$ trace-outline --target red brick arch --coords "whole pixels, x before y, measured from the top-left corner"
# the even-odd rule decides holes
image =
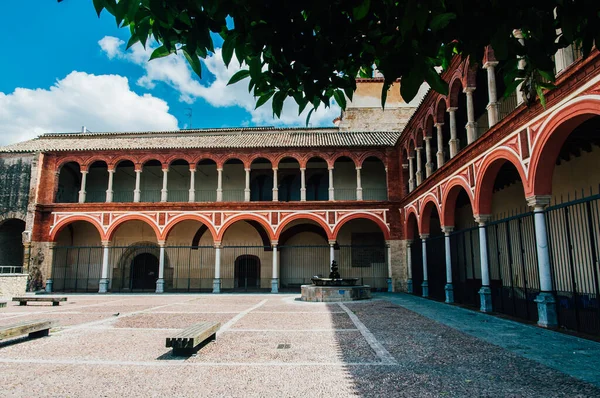
[[[85,162],[81,157],[69,156],[68,157],[62,158],[57,159],[55,167],[55,172],[60,172],[60,171],[65,164],[72,162],[77,163],[80,168],[80,170],[85,170]]]
[[[433,194],[428,194],[423,201],[421,205],[420,212],[421,217],[418,219],[419,225],[419,230],[421,234],[430,234],[430,221],[433,209],[437,212],[440,218],[440,223],[443,222],[441,214],[442,214],[439,204]]]
[[[83,221],[87,222],[91,224],[95,227],[98,232],[101,241],[107,240],[105,238],[105,234],[101,225],[97,220],[90,216],[84,215],[77,215],[64,218],[57,223],[53,228],[50,234],[50,241],[54,242],[59,233],[64,227],[77,221]]]
[[[517,170],[521,178],[524,188],[524,193],[525,197],[529,196],[529,186],[527,176],[518,156],[511,150],[504,148],[499,148],[487,155],[480,166],[477,175],[474,206],[473,209],[474,215],[483,214],[491,214],[492,199],[494,182],[501,167],[507,161],[513,164]]]
[[[550,195],[552,192],[552,179],[556,160],[565,141],[573,130],[582,123],[591,118],[600,115],[600,96],[595,95],[576,99],[571,102],[548,117],[540,129],[535,142],[531,157],[529,170],[530,192],[527,192],[527,196],[536,195]]]
[[[180,154],[175,154],[165,159],[164,163],[168,165],[170,168],[170,166],[174,161],[178,160],[182,160],[186,161],[189,165],[193,165],[193,159],[192,157]]]
[[[328,224],[321,218],[313,214],[307,213],[303,213],[299,214],[295,214],[286,218],[281,223],[278,227],[275,233],[275,240],[279,240],[281,234],[284,230],[287,225],[296,220],[310,220],[316,222],[320,226],[321,226],[326,233],[329,240],[334,239],[333,234]]]
[[[303,161],[302,157],[297,154],[282,154],[278,156],[271,160],[273,167],[275,167],[279,168],[279,165],[282,160],[287,158],[295,160],[299,165],[299,167],[302,167]]]
[[[362,153],[357,160],[358,162],[359,167],[362,167],[363,164],[366,159],[372,157],[376,158],[383,163],[384,167],[387,167],[386,158],[384,154],[380,152],[373,151],[369,151],[369,152]]]
[[[330,160],[331,164],[329,165],[333,168],[336,161],[343,157],[346,157],[352,160],[356,168],[360,163],[357,161],[357,157],[356,154],[349,152],[338,152],[333,155]]]
[[[442,226],[455,226],[455,217],[456,201],[461,189],[465,191],[468,196],[474,214],[479,214],[476,209],[476,208],[472,191],[467,181],[463,178],[459,176],[455,176],[447,184],[442,195],[442,212],[441,216]]]
[[[255,221],[262,225],[269,237],[269,239],[274,240],[274,236],[273,230],[267,220],[263,218],[253,214],[242,214],[233,217],[227,220],[221,227],[218,232],[217,237],[215,241],[221,242],[228,228],[232,225],[239,221],[244,221],[248,220]]]
[[[84,165],[85,168],[89,168],[93,163],[98,162],[102,162],[106,163],[107,167],[110,168],[111,161],[106,158],[106,156],[93,156],[85,160]]]
[[[141,221],[149,225],[153,230],[155,234],[157,241],[160,240],[161,235],[160,231],[158,227],[150,217],[139,214],[132,214],[130,215],[122,216],[112,223],[108,229],[105,235],[108,240],[112,240],[114,234],[120,225],[128,221],[135,221],[133,220]]]
[[[410,227],[414,224],[417,230],[417,234],[420,234],[419,227],[419,217],[414,207],[409,207],[406,211],[406,220],[404,224],[405,234],[406,239],[413,240],[415,239],[414,233],[415,231]],[[414,220],[414,223],[411,222],[411,219]]]
[[[120,162],[126,161],[130,161],[135,165],[140,163],[138,158],[128,155],[124,155],[122,156],[118,156],[110,160],[109,167],[110,169],[111,165],[113,169],[117,169],[116,168]]]
[[[449,93],[447,99],[447,104],[446,108],[454,107],[458,107],[458,101],[459,97],[462,93],[464,87],[462,73],[457,70],[450,80],[449,89]]]
[[[165,164],[165,161],[164,156],[157,155],[153,154],[155,155],[147,155],[140,158],[137,163],[141,164],[142,166],[143,167],[146,163],[150,161],[155,160],[159,162],[163,165]]]
[[[372,214],[368,213],[354,213],[341,219],[336,225],[332,234],[333,239],[337,239],[337,237],[342,227],[348,222],[352,220],[361,219],[371,220],[377,224],[381,230],[384,235],[384,240],[389,240],[390,236],[390,232],[388,226],[379,218]]]
[[[212,235],[213,241],[217,241],[217,232],[210,219],[204,216],[197,214],[182,214],[170,220],[168,224],[165,227],[159,239],[166,241],[170,232],[175,226],[184,221],[190,220],[197,221],[206,226]]]
[[[444,123],[446,110],[448,101],[446,97],[440,95],[437,100],[435,116],[434,121],[434,123]]]

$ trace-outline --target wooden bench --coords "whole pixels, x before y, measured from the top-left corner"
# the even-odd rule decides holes
[[[37,338],[47,336],[49,336],[49,329],[57,325],[57,321],[49,320],[35,320],[31,321],[26,321],[6,326],[0,326],[0,341],[11,338],[23,335],[28,333],[30,338]]]
[[[173,347],[173,355],[178,356],[190,356],[196,352],[201,348],[201,344],[206,340],[213,341],[216,339],[216,333],[220,327],[220,322],[201,322],[183,330],[176,334],[175,336],[166,338],[166,347]]]
[[[0,301],[0,308],[5,308],[7,306],[7,302],[5,301]]]
[[[31,297],[14,297],[13,296],[12,301],[19,302],[20,307],[21,306],[26,306],[28,301],[39,302],[52,302],[52,306],[57,306],[61,303],[59,302],[64,302],[68,301],[66,297],[43,297],[33,296]]]

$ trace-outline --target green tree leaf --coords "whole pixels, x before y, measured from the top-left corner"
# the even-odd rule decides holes
[[[150,58],[150,60],[167,56],[171,53],[164,44],[154,50],[151,55]]]
[[[244,70],[240,70],[233,75],[228,82],[227,85],[230,85],[238,82],[239,81],[244,79],[250,75],[250,71],[242,69]],[[252,88],[252,86],[249,86],[249,92]]]
[[[255,108],[256,109],[265,104],[275,93],[274,91],[270,91],[265,94],[261,95],[257,101]]]
[[[370,7],[370,0],[362,0],[362,2],[358,6],[353,8],[353,16],[354,20],[358,21],[364,19],[367,15],[369,11]]]
[[[346,99],[344,93],[340,90],[335,90],[333,94],[335,100],[339,106],[343,109],[347,108],[346,107]]]
[[[434,16],[431,21],[429,26],[432,31],[432,32],[436,32],[446,27],[450,22],[452,20],[456,19],[456,14],[454,13],[442,13],[444,14],[439,14]]]

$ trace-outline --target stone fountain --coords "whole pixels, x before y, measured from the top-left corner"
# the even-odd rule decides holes
[[[317,276],[310,279],[314,282],[310,285],[301,285],[301,300],[312,302],[335,302],[361,300],[371,298],[371,293],[370,286],[366,285],[357,285],[358,278],[341,278],[336,261],[334,260],[331,265],[331,271],[328,278]]]

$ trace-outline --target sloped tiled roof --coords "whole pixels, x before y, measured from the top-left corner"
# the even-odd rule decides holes
[[[262,127],[260,128],[241,128],[207,129],[149,132],[60,133],[46,134],[31,140],[0,147],[0,152],[22,153],[27,152],[51,152],[80,150],[177,149],[245,148],[287,148],[310,147],[371,147],[394,146],[400,135],[399,131],[375,132],[341,131],[337,128],[288,128]]]

